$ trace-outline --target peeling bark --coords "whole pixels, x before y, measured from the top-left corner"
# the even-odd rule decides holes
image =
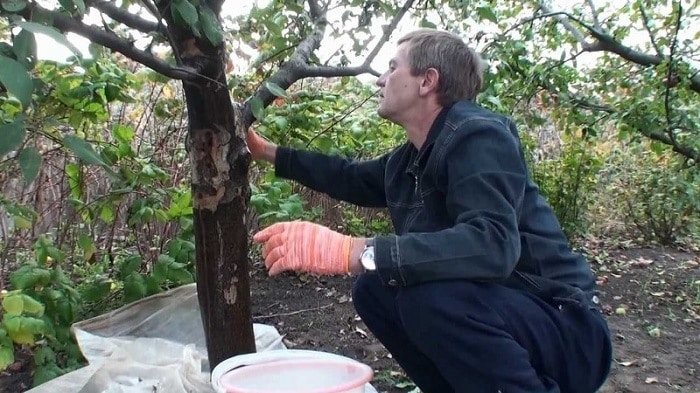
[[[243,126],[241,107],[233,105],[225,79],[226,56],[223,45],[213,46],[205,39],[194,38],[186,28],[179,27],[171,20],[167,2],[159,2],[160,13],[166,17],[169,32],[184,67],[194,70],[194,77],[183,80],[188,120],[188,147],[192,169],[192,183],[197,271],[197,288],[210,365],[212,369],[222,361],[235,355],[256,352],[250,304],[248,241],[246,213],[250,195],[249,180],[250,154],[245,141],[247,127]]]

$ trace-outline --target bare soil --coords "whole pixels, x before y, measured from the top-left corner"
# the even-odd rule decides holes
[[[700,253],[646,248],[624,250],[590,252],[589,256],[598,275],[603,305],[611,330],[615,347],[614,363],[610,377],[600,392],[605,393],[632,392],[638,393],[677,392],[700,393]],[[252,270],[251,290],[255,322],[273,325],[284,335],[286,345],[290,348],[322,350],[354,358],[372,366],[376,372],[373,384],[380,393],[411,392],[414,388],[388,353],[357,316],[352,305],[351,290],[354,279],[350,277],[321,277],[309,275],[285,274],[269,279],[260,263],[255,263]],[[28,389],[31,379],[31,357],[23,355],[10,369],[0,374],[0,392],[22,392]]]
[[[604,312],[607,316],[615,347],[614,362],[610,377],[600,393],[633,392],[637,393],[676,392],[700,393],[700,254],[647,248],[622,250],[606,253],[600,252],[590,256],[598,275]],[[256,322],[274,325],[285,337],[286,346],[292,348],[321,350],[341,354],[364,362],[375,368],[376,376],[373,385],[381,392],[409,392],[414,388],[404,376],[400,368],[357,316],[352,305],[351,290],[354,279],[350,277],[319,277],[306,275],[286,274],[280,277],[269,278],[260,266],[255,266],[252,283],[253,305]]]

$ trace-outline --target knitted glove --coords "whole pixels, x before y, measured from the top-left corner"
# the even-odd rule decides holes
[[[263,158],[266,144],[268,143],[265,139],[259,136],[251,126],[247,132],[246,142],[251,153],[252,160],[258,160]]]
[[[349,260],[352,243],[352,237],[340,234],[326,227],[309,222],[297,222],[276,223],[255,234],[253,240],[258,243],[264,243],[262,254],[269,272],[271,276],[287,270],[301,271],[322,274],[346,274],[349,269]]]

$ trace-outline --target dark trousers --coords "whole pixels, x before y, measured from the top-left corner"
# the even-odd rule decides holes
[[[612,349],[608,327],[602,316],[585,302],[575,301],[560,303],[544,300],[527,292],[497,284],[466,281],[444,281],[397,289],[382,285],[377,275],[363,274],[358,278],[353,291],[353,299],[356,310],[367,326],[388,350],[423,393],[476,392],[530,393],[537,392],[594,393],[607,377],[610,368]]]

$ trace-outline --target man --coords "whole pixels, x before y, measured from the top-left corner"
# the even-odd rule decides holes
[[[253,236],[256,242],[264,243],[263,254],[270,276],[289,269],[326,274],[360,273],[353,291],[354,306],[362,319],[424,393],[469,392],[595,392],[610,372],[611,346],[607,324],[596,308],[595,279],[585,258],[573,253],[552,211],[529,176],[515,128],[511,120],[481,108],[473,102],[481,88],[483,72],[480,57],[455,35],[434,30],[418,30],[403,37],[386,73],[377,80],[382,96],[377,114],[404,127],[408,141],[386,156],[363,162],[279,147],[249,131],[248,141],[253,158],[274,162],[277,175],[295,180],[332,197],[363,206],[388,207],[397,234],[369,239],[349,237],[309,222],[276,223]]]

